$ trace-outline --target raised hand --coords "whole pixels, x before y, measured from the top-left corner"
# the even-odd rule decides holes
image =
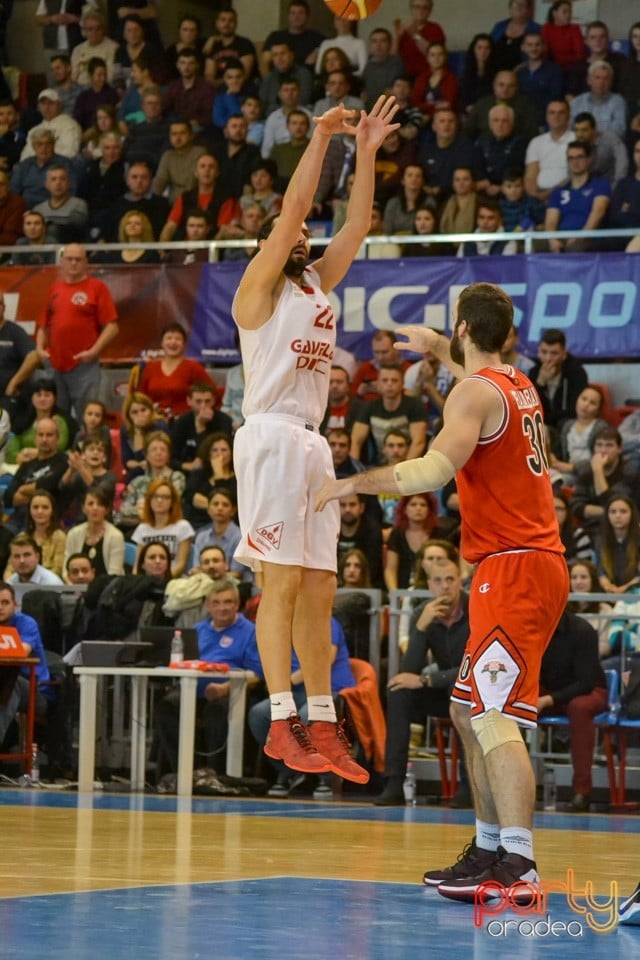
[[[361,111],[360,120],[355,130],[357,150],[368,150],[375,153],[389,134],[399,128],[401,124],[392,122],[395,115],[399,108],[393,96],[387,97],[382,94],[378,99],[369,113]]]
[[[431,329],[422,326],[414,325],[405,325],[407,326],[397,327],[395,333],[400,337],[405,337],[407,340],[399,340],[394,343],[394,349],[399,350],[405,350],[418,353],[435,352],[436,345],[442,335]]]
[[[319,117],[313,117],[314,122],[321,132],[329,136],[347,133],[353,135],[356,133],[356,128],[353,124],[348,122],[356,117],[356,111],[352,109],[347,109],[344,104],[340,104],[335,107],[332,107]]]

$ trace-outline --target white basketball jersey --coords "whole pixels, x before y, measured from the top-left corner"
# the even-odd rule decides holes
[[[245,380],[243,411],[245,417],[260,413],[284,414],[307,420],[319,426],[327,407],[329,378],[335,347],[335,318],[327,296],[321,290],[318,274],[312,267],[305,270],[301,287],[287,278],[275,311],[265,325],[256,330],[239,329]],[[236,321],[235,299],[231,313]]]

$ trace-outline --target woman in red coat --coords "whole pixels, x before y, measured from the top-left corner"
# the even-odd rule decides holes
[[[428,69],[416,78],[413,95],[413,104],[421,110],[427,117],[432,118],[436,110],[448,107],[458,113],[458,82],[456,76],[447,66],[447,51],[444,45],[440,43],[432,43],[427,53]]]
[[[587,53],[580,26],[571,22],[572,6],[570,0],[557,0],[550,7],[547,23],[542,26],[541,34],[546,45],[549,57],[564,70],[570,70],[576,63],[585,60]]]

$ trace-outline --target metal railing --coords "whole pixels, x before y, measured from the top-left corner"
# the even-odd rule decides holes
[[[448,245],[467,242],[516,241],[522,248],[524,254],[534,253],[534,243],[541,240],[578,238],[589,239],[634,238],[640,234],[640,229],[603,229],[599,230],[547,231],[523,231],[484,233],[438,234],[431,235],[399,234],[364,237],[363,244],[367,255],[370,247],[393,243],[400,245],[430,243]],[[136,247],[162,252],[208,250],[208,262],[218,262],[220,251],[226,249],[241,249],[255,246],[256,241],[240,239],[235,240],[218,240],[191,242],[185,241],[158,242],[139,244],[103,243],[88,243],[84,245],[88,252],[115,251]],[[35,245],[1,246],[0,251],[3,255],[15,253],[23,255],[28,252],[47,253],[54,252],[58,263],[64,245],[55,244]],[[312,247],[325,247],[332,238],[313,236],[310,241]],[[3,266],[12,266],[9,262]]]

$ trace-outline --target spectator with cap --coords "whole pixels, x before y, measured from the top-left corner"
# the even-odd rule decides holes
[[[38,95],[38,110],[43,119],[39,125],[40,129],[48,129],[54,133],[56,153],[72,160],[79,154],[80,148],[82,129],[75,119],[62,112],[62,104],[59,93],[54,88],[46,88]],[[34,155],[33,144],[29,141],[22,151],[21,160]]]

